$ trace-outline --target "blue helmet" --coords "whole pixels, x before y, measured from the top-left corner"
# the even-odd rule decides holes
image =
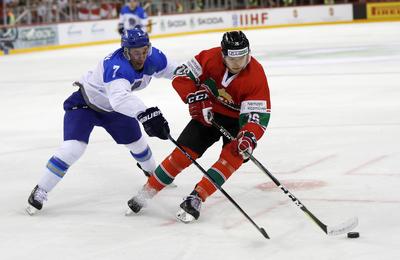
[[[122,35],[121,38],[121,46],[125,48],[138,48],[146,46],[150,46],[150,43],[148,34],[141,29],[136,27],[133,29],[126,30]]]

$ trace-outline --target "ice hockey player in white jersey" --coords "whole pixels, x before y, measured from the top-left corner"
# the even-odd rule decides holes
[[[64,101],[64,141],[49,160],[41,178],[29,196],[26,211],[31,215],[40,210],[47,199],[47,195],[65,175],[70,166],[76,162],[83,154],[89,142],[90,135],[95,125],[104,128],[118,144],[123,144],[129,149],[131,154],[143,170],[149,172],[154,172],[156,164],[146,138],[142,133],[138,121],[141,122],[147,134],[164,140],[168,138],[169,130],[168,124],[158,107],[147,107],[133,92],[148,86],[152,77],[161,77],[171,79],[176,66],[159,50],[151,45],[148,34],[137,28],[125,31],[121,38],[121,47],[98,63],[94,70],[88,72],[78,81],[73,84],[80,88]]]
[[[138,27],[142,29],[143,31],[147,31],[148,22],[148,18],[147,14],[143,8],[140,5],[139,1],[135,0],[130,0],[129,3],[123,6],[120,11],[118,27],[118,32],[122,35],[124,31],[125,30],[134,29],[132,28]]]

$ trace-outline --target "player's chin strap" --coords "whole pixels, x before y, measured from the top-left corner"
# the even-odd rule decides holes
[[[354,217],[345,222],[342,223],[336,226],[328,226],[321,221],[304,206],[300,200],[295,197],[285,186],[281,184],[279,180],[274,177],[252,154],[248,154],[251,161],[264,173],[293,201],[293,203],[297,206],[307,215],[328,235],[337,235],[344,234],[350,231],[355,228],[358,224],[358,218]],[[234,138],[227,130],[220,125],[213,119],[211,119],[212,125],[216,127],[224,136],[230,140],[233,140]]]

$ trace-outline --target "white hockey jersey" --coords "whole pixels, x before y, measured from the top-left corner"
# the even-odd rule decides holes
[[[171,79],[176,66],[167,60],[167,58],[161,51],[154,47],[152,47],[141,71],[136,71],[129,62],[123,55],[123,48],[120,48],[99,62],[96,68],[92,71],[87,72],[79,81],[82,86],[82,93],[87,104],[97,110],[108,112],[115,111],[131,117],[135,117],[141,112],[145,111],[147,108],[143,102],[131,92],[142,89],[148,86],[153,76]]]

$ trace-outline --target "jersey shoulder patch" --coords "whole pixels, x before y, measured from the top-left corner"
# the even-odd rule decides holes
[[[186,66],[188,70],[192,73],[195,78],[199,78],[202,74],[202,68],[200,64],[197,60],[196,58],[193,58],[191,59],[185,63]]]

